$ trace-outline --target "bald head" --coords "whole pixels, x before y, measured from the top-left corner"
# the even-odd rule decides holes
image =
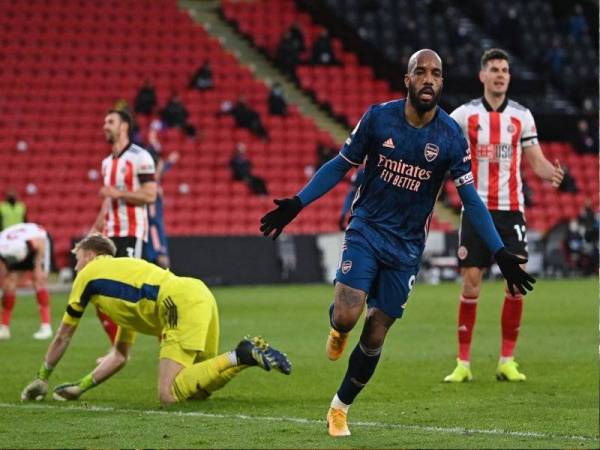
[[[413,106],[416,111],[423,113],[433,110],[436,106],[443,86],[442,63],[441,59],[435,51],[428,49],[422,49],[413,54],[410,58],[408,63],[407,72],[404,77],[404,81],[408,92],[407,95],[408,102]]]
[[[434,51],[430,49],[422,49],[412,54],[408,62],[407,71],[409,75],[419,64],[419,63],[423,64],[425,61],[434,60],[439,68],[442,69],[442,61],[439,55]]]

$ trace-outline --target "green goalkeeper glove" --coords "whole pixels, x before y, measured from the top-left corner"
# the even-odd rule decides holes
[[[77,381],[69,383],[64,383],[59,385],[54,388],[53,397],[55,400],[62,401],[77,400],[83,393],[97,385],[93,378],[92,372],[81,379]]]
[[[48,391],[48,379],[52,372],[53,368],[49,366],[43,361],[39,369],[35,379],[25,387],[21,394],[21,401],[40,401],[44,399]]]

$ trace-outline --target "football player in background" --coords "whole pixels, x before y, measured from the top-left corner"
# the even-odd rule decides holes
[[[495,226],[509,251],[527,259],[526,221],[524,215],[524,201],[520,164],[524,155],[536,175],[558,187],[562,181],[564,174],[558,160],[553,164],[545,158],[538,141],[534,119],[529,109],[506,97],[510,79],[509,56],[504,50],[493,48],[485,51],[482,56],[479,76],[484,88],[484,96],[460,106],[450,116],[458,122],[469,142],[474,180],[478,195],[490,211]],[[458,349],[457,366],[451,374],[445,377],[445,382],[458,382],[469,381],[473,378],[470,366],[470,352],[477,307],[484,271],[493,264],[493,255],[478,235],[473,223],[463,213],[459,234],[458,260],[463,280],[458,312]],[[519,292],[512,293],[506,289],[501,316],[501,349],[496,374],[498,380],[523,381],[527,378],[519,370],[513,354],[521,324],[523,305],[523,295]]]
[[[102,162],[101,173],[104,184],[99,193],[104,199],[99,214],[89,233],[100,233],[111,238],[117,249],[116,256],[142,258],[143,244],[148,235],[148,219],[147,206],[156,200],[157,192],[154,161],[147,150],[131,142],[134,121],[128,112],[120,109],[110,109],[105,116],[103,129],[106,140],[111,146],[112,152]],[[104,329],[112,343],[115,339],[117,327],[109,318],[100,311],[96,311]]]
[[[10,330],[11,315],[16,302],[16,288],[24,274],[28,272],[32,272],[32,282],[39,308],[40,320],[40,329],[33,334],[33,338],[40,340],[48,339],[52,337],[50,305],[50,296],[47,289],[47,276],[50,269],[51,255],[50,241],[47,232],[39,225],[32,223],[20,223],[4,229],[0,234],[0,263],[6,273],[2,285],[2,309],[0,329],[0,340],[10,339],[11,335]]]

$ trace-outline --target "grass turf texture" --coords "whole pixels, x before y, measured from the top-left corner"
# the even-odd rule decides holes
[[[37,308],[32,297],[19,298],[13,315],[12,340],[0,342],[0,448],[89,447],[132,448],[203,447],[251,448],[344,448],[349,447],[392,448],[598,448],[598,291],[597,280],[539,281],[533,294],[527,296],[517,358],[529,381],[516,384],[497,382],[494,377],[500,343],[501,283],[486,283],[479,307],[472,354],[473,383],[457,385],[442,384],[441,380],[453,369],[456,343],[456,313],[459,288],[458,284],[416,285],[403,319],[397,322],[389,334],[378,369],[349,412],[351,438],[334,439],[327,436],[324,418],[330,401],[344,373],[348,356],[360,333],[357,327],[344,357],[333,364],[323,353],[328,327],[326,312],[334,290],[328,285],[214,288],[221,312],[221,350],[231,349],[245,333],[260,334],[290,355],[294,365],[290,377],[253,368],[245,371],[206,402],[191,402],[160,410],[156,395],[158,342],[153,337],[139,336],[129,365],[105,384],[85,394],[79,402],[60,403],[49,399],[41,403],[22,404],[19,400],[20,391],[33,378],[48,344],[30,338],[38,325]],[[80,378],[94,367],[95,358],[107,350],[108,344],[92,309],[86,313],[70,347],[51,379],[51,386]],[[52,299],[54,325],[58,325],[67,297],[58,294]]]

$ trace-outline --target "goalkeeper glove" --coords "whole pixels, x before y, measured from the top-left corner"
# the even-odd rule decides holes
[[[40,401],[44,399],[48,391],[48,379],[52,372],[53,368],[49,367],[44,360],[39,369],[35,379],[25,387],[21,394],[21,400],[24,401],[32,401],[30,400]]]
[[[515,287],[524,295],[527,293],[526,290],[533,291],[533,286],[532,285],[536,280],[521,268],[519,264],[524,264],[528,261],[526,259],[508,252],[503,246],[495,255],[495,259],[507,283],[508,288],[511,294],[515,296]]]
[[[81,379],[77,381],[69,383],[64,383],[59,385],[54,388],[53,397],[56,400],[60,401],[77,400],[83,393],[97,385],[93,378],[92,372]]]
[[[299,198],[296,196],[292,198],[282,199],[275,199],[274,202],[278,207],[269,212],[261,218],[261,223],[260,230],[265,237],[274,232],[272,237],[274,241],[281,233],[286,225],[287,225],[298,215],[302,208],[302,204]]]

